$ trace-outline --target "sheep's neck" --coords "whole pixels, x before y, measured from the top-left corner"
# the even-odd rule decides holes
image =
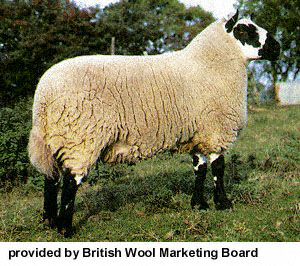
[[[186,51],[192,56],[193,60],[197,60],[199,64],[203,64],[210,68],[217,69],[223,68],[228,71],[231,67],[234,69],[238,67],[245,67],[247,62],[242,53],[240,49],[233,39],[226,33],[221,23],[215,23],[202,32],[187,46]]]

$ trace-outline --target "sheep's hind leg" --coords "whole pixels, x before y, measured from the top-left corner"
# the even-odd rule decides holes
[[[66,237],[70,237],[72,235],[73,231],[72,222],[74,210],[74,206],[76,193],[78,189],[79,183],[78,185],[77,179],[72,176],[66,175],[64,175],[63,180],[62,192],[61,197],[61,202],[60,211],[58,219],[58,231]]]
[[[205,210],[209,208],[209,206],[205,200],[204,195],[204,183],[206,178],[207,168],[207,158],[204,156],[199,154],[195,154],[194,156],[193,154],[193,162],[195,177],[195,184],[193,194],[191,200],[191,205],[193,209],[196,205],[199,205],[199,209],[201,210]]]
[[[56,227],[57,221],[57,213],[58,209],[57,202],[57,198],[59,186],[59,178],[58,174],[55,174],[52,178],[45,176],[44,183],[44,205],[43,222],[47,223],[52,228]]]
[[[214,200],[216,209],[219,210],[232,209],[232,205],[231,201],[227,198],[224,186],[224,179],[223,181],[225,165],[224,155],[211,154],[210,158],[212,172],[214,179]]]

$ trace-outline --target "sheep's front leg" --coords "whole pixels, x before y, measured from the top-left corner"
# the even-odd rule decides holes
[[[216,209],[219,210],[231,209],[232,205],[231,201],[227,198],[224,186],[224,182],[223,178],[224,176],[225,164],[224,155],[211,154],[210,159],[212,171],[212,172],[214,179],[214,200]]]
[[[72,222],[74,210],[74,206],[76,193],[78,189],[78,185],[76,180],[72,177],[65,175],[63,179],[63,182],[61,198],[61,204],[60,211],[58,219],[58,231],[66,237],[68,237],[72,235]]]
[[[199,154],[195,154],[194,156],[193,154],[193,162],[195,177],[195,184],[193,193],[191,201],[191,205],[193,209],[196,205],[199,205],[199,209],[205,210],[209,208],[209,206],[205,200],[204,195],[204,183],[206,178],[207,168],[207,158],[204,156]]]
[[[44,180],[44,206],[43,221],[49,224],[50,227],[53,228],[56,226],[57,222],[57,213],[58,209],[57,202],[57,198],[59,186],[59,177],[60,176],[56,175],[55,176],[50,178],[46,176]]]

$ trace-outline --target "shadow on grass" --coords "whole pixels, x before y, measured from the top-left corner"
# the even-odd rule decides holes
[[[120,208],[128,204],[143,203],[145,210],[149,213],[155,213],[167,209],[173,209],[178,207],[174,203],[173,198],[176,194],[181,193],[191,195],[193,187],[194,177],[190,172],[181,172],[180,176],[168,173],[157,175],[152,175],[142,179],[136,176],[132,178],[130,182],[126,182],[119,184],[115,184],[115,182],[109,182],[95,190],[87,190],[82,196],[82,200],[76,207],[76,209],[84,208],[86,209],[86,213],[79,223],[81,228],[87,221],[89,217],[100,213],[104,211],[115,212]]]
[[[88,221],[89,217],[96,215],[102,212],[115,212],[120,208],[128,204],[142,203],[147,213],[155,213],[163,211],[167,209],[174,209],[178,208],[173,199],[176,194],[185,194],[191,197],[194,186],[194,176],[191,164],[190,170],[180,166],[180,162],[178,162],[178,171],[160,171],[156,174],[141,177],[129,166],[106,167],[96,174],[101,177],[102,183],[97,189],[90,189],[84,192],[81,197],[83,199],[77,204],[76,209],[85,209],[85,216],[78,222],[78,226],[83,226]],[[249,170],[259,167],[255,160],[254,155],[250,155],[246,161],[242,161],[239,154],[233,154],[227,157],[225,180],[226,191],[229,196],[241,196],[238,192],[235,185],[240,183],[248,178],[247,174]],[[213,197],[213,179],[209,167],[205,188],[205,194],[207,198]],[[96,184],[97,177],[94,173],[90,182]],[[253,192],[243,189],[240,191],[247,194]]]

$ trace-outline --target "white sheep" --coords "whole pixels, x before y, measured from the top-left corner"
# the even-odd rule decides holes
[[[195,188],[191,201],[192,207],[198,204],[201,210],[209,207],[203,197],[203,185],[205,179],[208,157],[210,161],[215,182],[214,199],[217,209],[232,208],[231,202],[226,197],[223,183],[224,165],[224,153],[237,137],[238,133],[247,123],[247,82],[246,63],[252,59],[276,59],[279,53],[279,45],[266,31],[247,19],[238,20],[238,12],[233,18],[220,20],[210,25],[202,32],[183,50],[154,56],[82,56],[62,61],[52,67],[42,76],[35,94],[33,108],[33,125],[29,142],[29,154],[32,164],[45,174],[44,219],[49,221],[51,226],[55,226],[68,237],[72,231],[72,218],[76,191],[81,182],[98,158],[105,162],[113,163],[122,162],[134,162],[168,150],[190,153],[193,157],[196,177]],[[59,173],[64,174],[59,217],[57,215],[57,197]]]

